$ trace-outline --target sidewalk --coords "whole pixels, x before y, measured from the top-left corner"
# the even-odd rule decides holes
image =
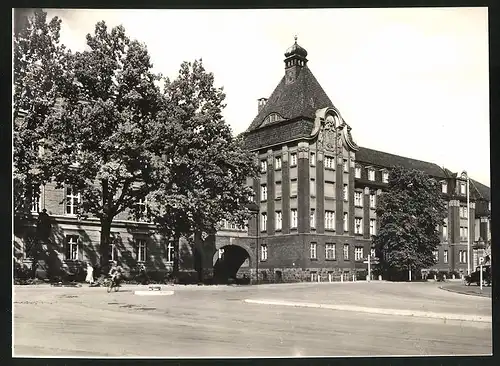
[[[491,298],[492,290],[492,286],[483,286],[482,290],[481,292],[480,286],[476,286],[474,283],[469,286],[461,283],[447,283],[439,286],[440,289],[448,291],[462,294],[466,295],[470,295],[483,297],[487,297]]]

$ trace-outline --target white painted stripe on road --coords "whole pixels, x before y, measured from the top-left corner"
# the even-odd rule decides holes
[[[174,291],[135,291],[134,293],[135,295],[144,296],[162,296],[173,295],[174,293]]]
[[[484,316],[460,314],[442,313],[437,313],[420,311],[395,309],[372,308],[349,305],[322,304],[312,303],[307,303],[271,300],[259,300],[245,299],[244,301],[248,303],[271,305],[287,306],[313,308],[319,308],[343,311],[360,312],[388,315],[410,316],[417,317],[432,318],[448,320],[453,320],[470,321],[491,323],[492,319],[491,316]]]

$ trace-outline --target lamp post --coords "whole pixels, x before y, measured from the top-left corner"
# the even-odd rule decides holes
[[[466,171],[463,171],[461,175],[462,179],[466,179],[466,186],[467,208],[467,259],[467,273],[469,276],[471,271],[470,264],[470,231],[469,233],[470,227],[470,220],[469,213],[470,215],[469,207],[470,203],[469,202],[470,197],[469,196],[469,179],[468,175]]]
[[[260,207],[254,202],[249,202],[246,206],[249,211],[253,214],[255,214],[256,220],[256,247],[255,251],[256,269],[256,282],[258,285],[259,281],[258,269],[259,265],[259,217]]]

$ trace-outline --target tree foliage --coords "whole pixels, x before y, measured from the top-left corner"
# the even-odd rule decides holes
[[[380,220],[380,228],[378,234],[374,236],[373,242],[379,257],[382,269],[390,271],[399,271],[416,270],[431,267],[435,262],[433,254],[440,242],[440,236],[437,230],[438,225],[442,225],[447,214],[445,202],[441,196],[438,182],[420,171],[416,170],[407,170],[401,167],[395,167],[390,171],[387,191],[382,193],[378,202],[376,212]]]

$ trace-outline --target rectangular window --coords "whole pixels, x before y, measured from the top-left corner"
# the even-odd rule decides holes
[[[39,194],[38,193],[34,193],[32,196],[31,201],[31,212],[36,213],[40,212],[41,200],[41,198]]]
[[[459,259],[460,263],[467,263],[467,254],[466,250],[460,250],[459,253]]]
[[[265,185],[261,185],[261,201],[266,201],[267,199],[267,186]]]
[[[355,234],[362,234],[363,232],[362,222],[362,218],[355,218]]]
[[[66,259],[69,260],[80,260],[79,255],[79,236],[77,235],[67,235],[66,238],[67,247],[66,248]]]
[[[147,207],[148,201],[147,203],[147,198],[143,198],[145,199],[139,199],[139,202],[138,200],[137,204],[139,215],[139,219],[142,220],[146,219],[148,206]]]
[[[334,211],[325,211],[325,229],[332,230],[336,229],[335,228],[335,220]]]
[[[175,256],[174,247],[174,243],[169,241],[167,245],[167,249],[166,254],[167,258],[167,262],[172,263],[174,260],[174,254]],[[224,250],[225,249],[219,249],[219,259],[221,259],[224,252]],[[222,250],[222,254],[221,251],[221,250]]]
[[[370,235],[376,235],[376,219],[370,219]]]
[[[363,203],[362,198],[362,192],[354,192],[354,196],[355,206],[362,207]]]
[[[464,183],[460,183],[460,193],[463,195],[467,194],[466,193],[466,184]]]
[[[297,179],[292,179],[290,183],[290,196],[293,197],[297,196]]]
[[[267,213],[261,213],[261,231],[266,231],[267,229]]]
[[[66,214],[72,215],[76,215],[78,212],[78,208],[81,202],[81,197],[80,193],[76,191],[73,187],[67,187],[66,190]]]
[[[359,261],[363,260],[363,247],[358,246],[356,247],[355,248],[355,261]]]
[[[371,181],[375,181],[375,171],[372,169],[368,169],[368,179]]]
[[[325,247],[325,258],[328,260],[334,260],[336,259],[335,248],[335,244],[326,244]]]
[[[297,209],[291,209],[291,228],[297,228],[297,220],[298,222],[297,215]]]
[[[361,168],[359,167],[355,167],[355,178],[361,178]]]
[[[444,263],[448,263],[448,250],[444,250],[443,255],[443,261]]]
[[[311,282],[318,282],[318,276],[317,272],[311,272]]]
[[[281,182],[276,182],[275,185],[275,198],[281,198],[282,194],[282,187]]]
[[[275,159],[275,169],[281,169],[282,165],[282,161],[281,156],[276,156]]]
[[[389,177],[389,173],[385,171],[383,172],[382,173],[382,180],[384,183],[388,183]]]
[[[372,259],[375,259],[376,257],[376,252],[375,248],[371,248],[370,251],[370,255]]]
[[[315,209],[311,209],[310,214],[310,228],[315,228]]]
[[[325,197],[335,197],[335,184],[336,183],[327,181],[325,182],[324,193]]]
[[[325,168],[330,169],[334,169],[335,167],[335,160],[334,158],[329,156],[325,156],[324,159],[325,164]]]
[[[439,252],[438,250],[434,250],[433,253],[434,260],[437,264],[439,261]]]
[[[344,212],[343,220],[344,232],[347,232],[348,230],[348,213],[346,212]]]
[[[262,160],[261,159],[260,164],[261,173],[263,173],[267,172],[267,160]]]
[[[261,261],[267,261],[268,257],[268,251],[267,244],[261,244]]]
[[[374,208],[376,207],[375,198],[375,194],[370,194],[369,198],[370,200],[370,208]]]
[[[310,179],[310,195],[313,197],[317,196],[316,195],[316,184],[315,179]]]
[[[349,171],[349,165],[347,160],[343,160],[343,171],[348,173]]]
[[[146,260],[146,253],[147,243],[146,239],[138,239],[136,240],[137,250],[137,261],[140,262],[145,262]]]
[[[282,228],[282,212],[280,211],[276,211],[275,214],[275,218],[276,224],[275,222],[276,228],[276,230],[281,230]]]
[[[344,201],[347,201],[348,199],[348,186],[349,185],[345,184],[343,186],[343,197]]]
[[[317,259],[317,244],[315,243],[310,243],[310,258],[313,259]]]
[[[310,164],[311,166],[315,166],[316,164],[316,154],[313,152],[311,152],[310,155]]]
[[[447,241],[448,237],[448,235],[447,226],[443,226],[443,240],[446,241]]]
[[[219,250],[218,248],[218,259],[223,259],[224,255],[224,250],[225,252],[224,248],[220,248]]]
[[[343,249],[343,259],[345,260],[349,260],[349,244],[344,244]]]
[[[296,166],[297,164],[297,154],[295,153],[291,153],[290,156],[290,166]]]
[[[447,193],[447,184],[446,182],[442,182],[441,186],[442,190],[442,193]]]
[[[113,261],[117,260],[118,256],[118,250],[116,240],[117,242],[117,238],[111,238],[112,242],[109,244],[108,261]]]

